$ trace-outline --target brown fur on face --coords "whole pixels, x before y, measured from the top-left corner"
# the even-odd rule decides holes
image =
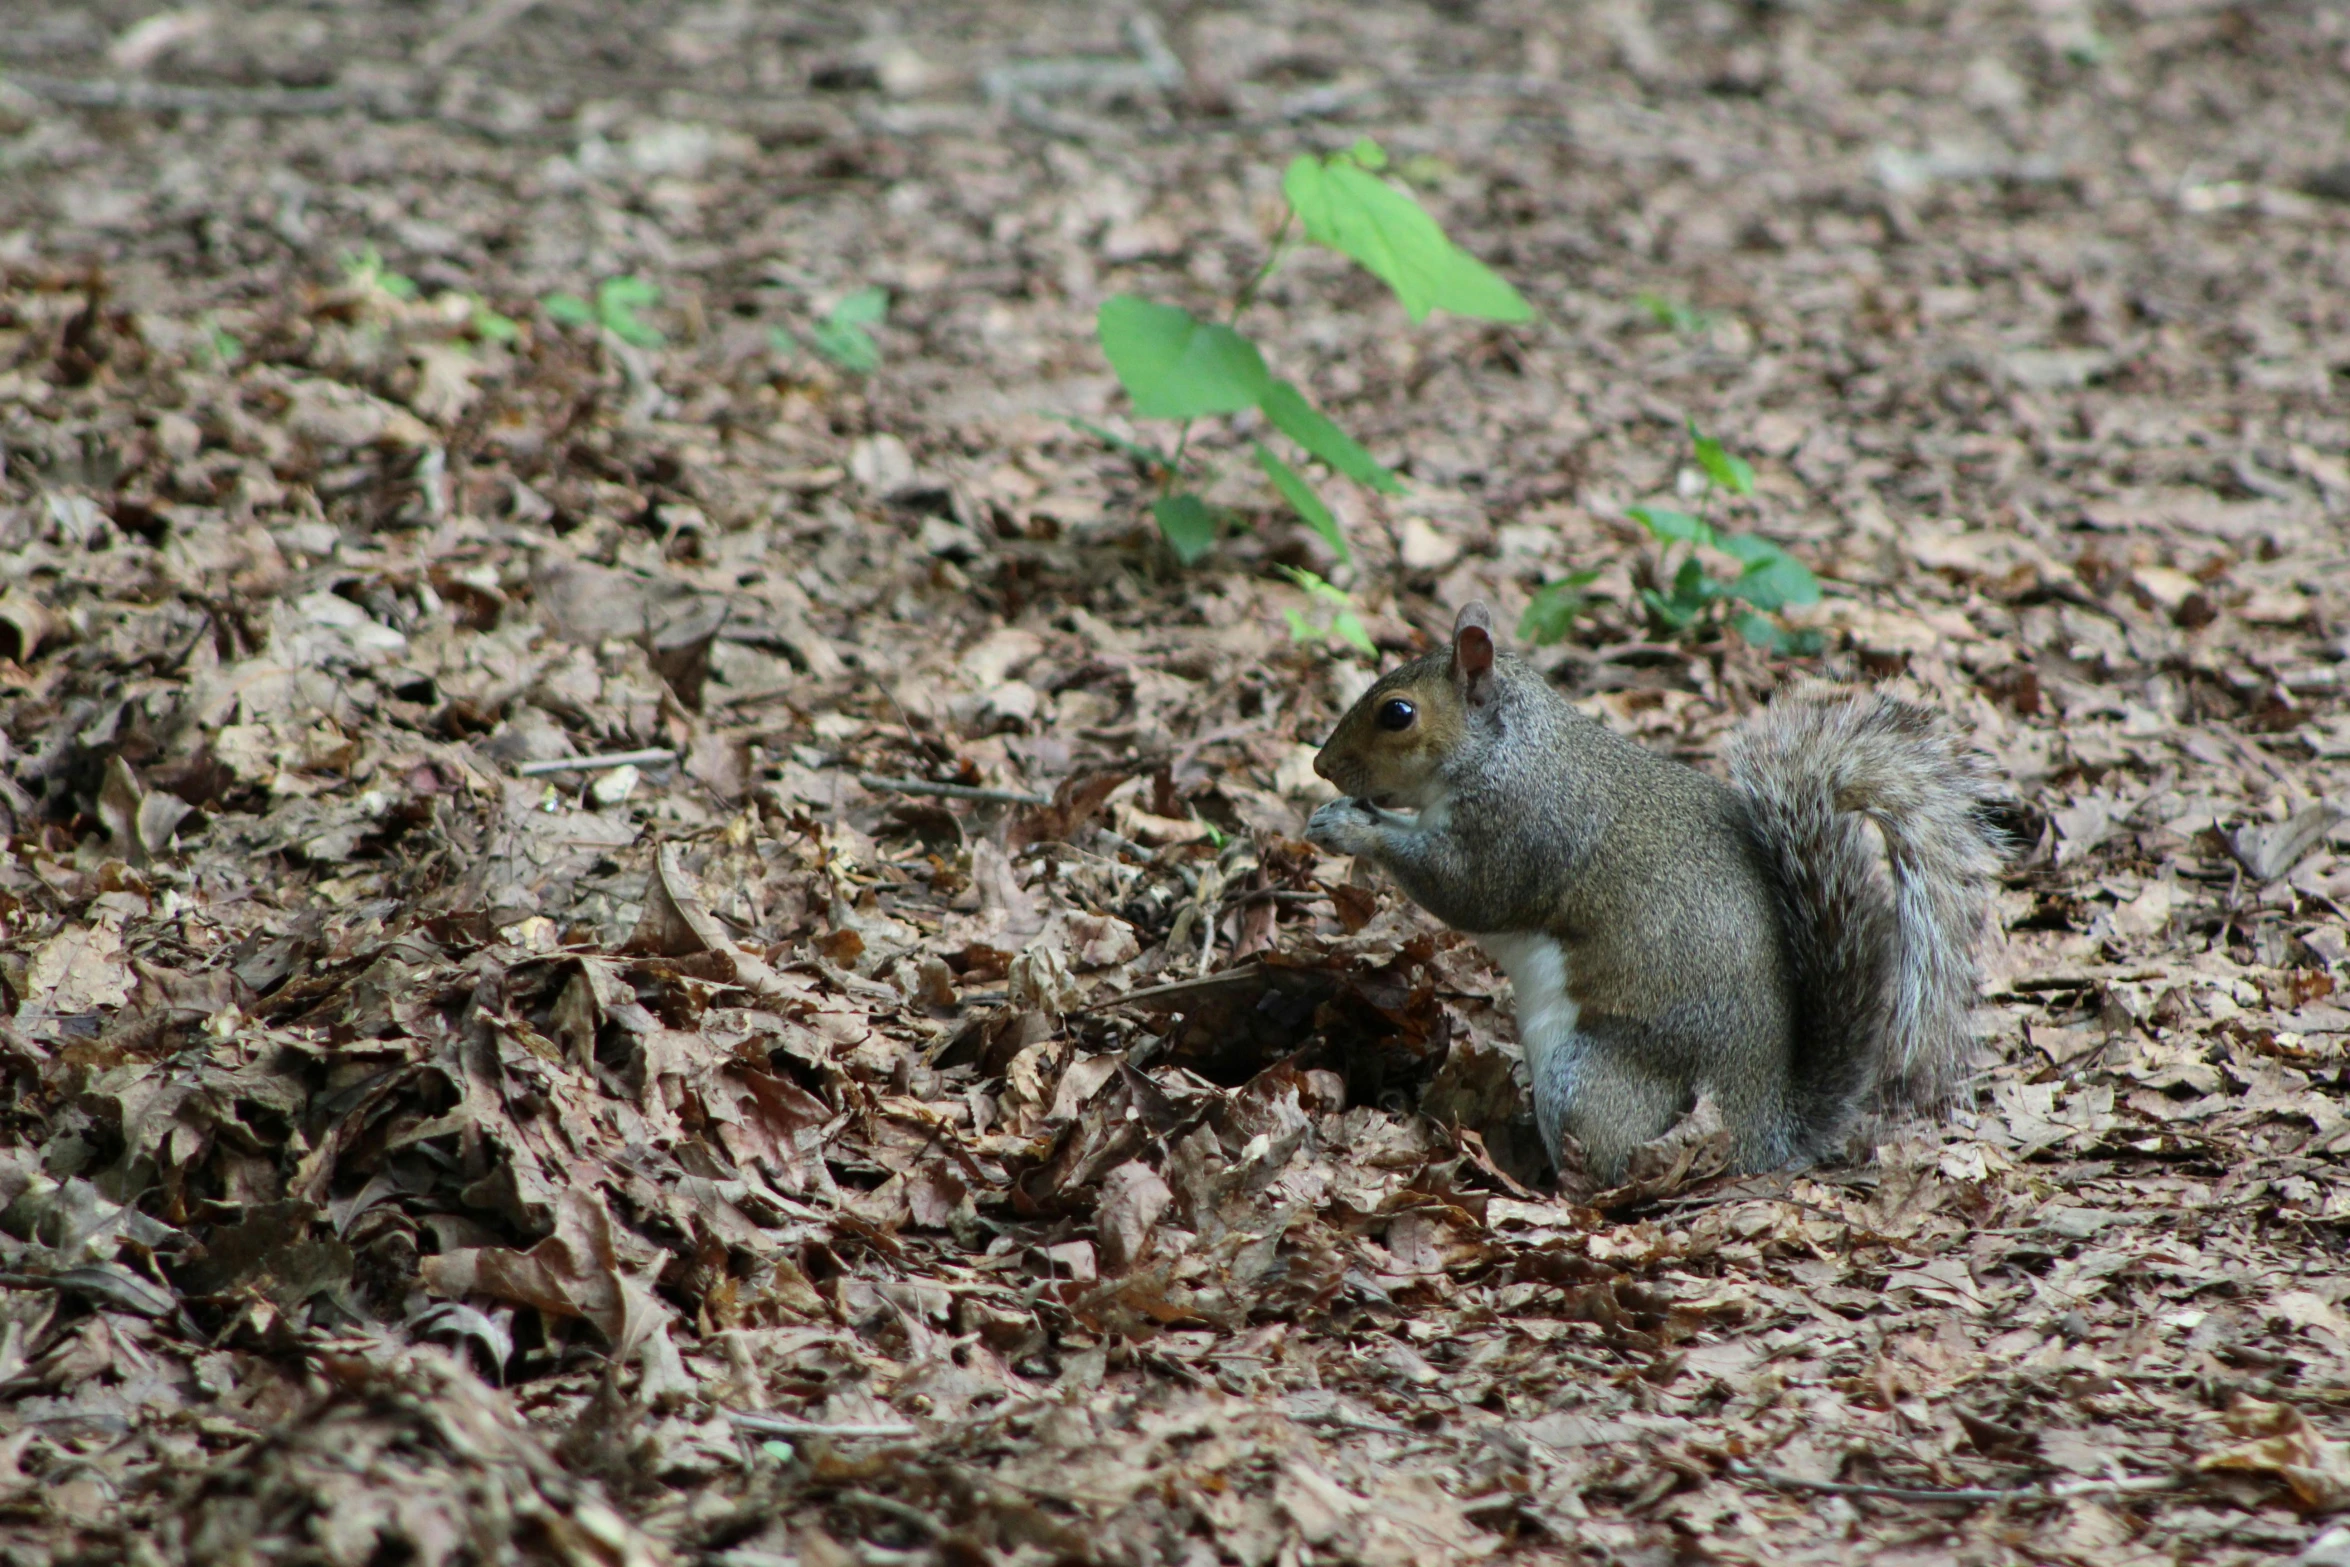
[[[1495,652],[1489,614],[1483,603],[1471,602],[1459,611],[1450,644],[1442,651],[1425,655],[1381,678],[1350,708],[1316,758],[1316,772],[1353,797],[1379,807],[1424,810],[1441,804],[1449,792],[1440,775],[1447,760],[1458,755],[1467,729],[1469,704],[1492,701]],[[1385,721],[1399,700],[1410,704],[1409,720],[1394,726]]]
[[[1464,701],[1454,681],[1452,652],[1447,648],[1410,662],[1380,678],[1344,715],[1317,756],[1314,770],[1344,793],[1383,807],[1416,809],[1428,804],[1439,767],[1460,739],[1465,723]],[[1393,732],[1380,726],[1379,713],[1388,702],[1399,697],[1414,704],[1416,720],[1407,728]]]

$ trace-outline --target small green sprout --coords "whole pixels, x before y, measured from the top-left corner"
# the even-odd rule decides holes
[[[418,285],[406,276],[390,269],[376,246],[371,242],[356,252],[346,253],[341,260],[346,283],[361,290],[379,292],[399,302],[412,302],[420,296]]]
[[[1355,608],[1350,595],[1312,572],[1284,565],[1281,571],[1300,587],[1323,613],[1320,625],[1294,606],[1284,611],[1293,642],[1316,645],[1333,637],[1376,659],[1377,648]]]
[[[1713,313],[1682,304],[1654,292],[1643,291],[1634,296],[1634,304],[1648,314],[1656,323],[1677,335],[1692,335],[1708,330],[1717,318]]]
[[[599,285],[594,303],[564,291],[550,294],[541,302],[549,318],[562,325],[597,327],[628,345],[643,349],[659,348],[666,340],[661,332],[641,319],[639,312],[658,304],[661,290],[648,281],[632,275],[607,279]]]
[[[845,296],[812,328],[811,339],[816,350],[844,371],[869,375],[881,366],[880,350],[867,328],[886,319],[889,303],[887,289],[872,285]]]

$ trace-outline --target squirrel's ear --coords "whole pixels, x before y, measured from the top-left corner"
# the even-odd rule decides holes
[[[1473,693],[1481,680],[1490,672],[1494,659],[1494,647],[1491,635],[1489,614],[1483,602],[1472,601],[1458,612],[1453,635],[1453,661],[1455,674]]]

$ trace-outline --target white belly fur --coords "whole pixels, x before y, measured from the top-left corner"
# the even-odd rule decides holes
[[[1521,1045],[1538,1098],[1552,1082],[1565,1088],[1566,1048],[1574,1035],[1579,1009],[1569,993],[1566,957],[1562,944],[1546,934],[1515,932],[1477,936],[1480,946],[1509,975],[1515,995],[1515,1013]]]

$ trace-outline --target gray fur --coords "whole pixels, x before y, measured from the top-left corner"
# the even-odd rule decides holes
[[[1463,709],[1463,730],[1419,792],[1417,820],[1350,797],[1317,810],[1307,835],[1323,848],[1373,859],[1428,911],[1471,935],[1547,934],[1565,950],[1574,1035],[1532,1068],[1537,1121],[1555,1160],[1563,1132],[1580,1141],[1593,1176],[1617,1180],[1631,1149],[1662,1134],[1704,1094],[1715,1098],[1746,1169],[1772,1168],[1830,1153],[1864,1104],[1927,1102],[1943,1092],[1963,1054],[1978,938],[1997,851],[1972,814],[1990,787],[1980,768],[1926,710],[1871,692],[1805,687],[1747,726],[1732,744],[1732,787],[1634,744],[1572,709],[1535,670],[1505,655]],[[1362,701],[1444,677],[1450,655],[1439,652],[1384,677]],[[1368,777],[1334,740],[1317,765],[1350,794]],[[1880,869],[1861,820],[1877,823],[1893,873]]]
[[[1868,938],[1886,953],[1870,1006],[1857,994],[1820,996],[1823,1007],[1869,1019],[1870,1033],[1825,1033],[1814,1042],[1814,1080],[1842,1090],[1811,1106],[1811,1140],[1824,1152],[1863,1107],[1896,1110],[1937,1105],[1949,1095],[1972,1047],[1969,1020],[1978,985],[1976,953],[1989,914],[1991,886],[2005,847],[1983,816],[1999,791],[1984,762],[1932,711],[1876,691],[1809,682],[1781,695],[1762,719],[1739,730],[1727,750],[1730,775],[1751,801],[1757,835],[1778,866],[1783,887],[1806,889],[1814,912],[1822,900],[1845,907],[1873,904],[1885,911],[1868,923]],[[1799,966],[1837,970],[1838,955],[1820,948],[1838,934],[1834,921],[1796,917],[1788,923]],[[1882,841],[1882,861],[1864,829],[1871,822]]]

